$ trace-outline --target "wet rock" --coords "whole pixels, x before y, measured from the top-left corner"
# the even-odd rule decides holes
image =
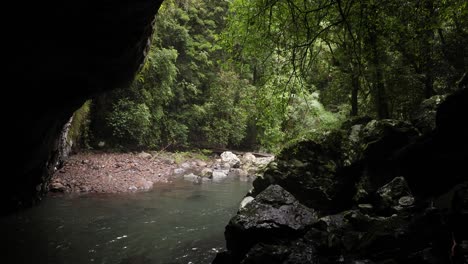
[[[220,180],[226,178],[228,176],[229,170],[218,170],[220,169],[216,170],[217,169],[213,170],[212,175],[213,180]]]
[[[246,196],[241,202],[239,208],[239,210],[243,209],[247,204],[254,200],[254,197],[250,196]]]
[[[261,264],[265,263],[274,264],[317,264],[319,263],[317,255],[316,250],[313,245],[305,243],[301,240],[290,243],[284,243],[268,244],[260,243],[251,248],[244,258],[241,263],[244,264]]]
[[[235,217],[233,217],[226,228],[225,234],[228,250],[238,257],[243,256],[254,244],[277,238],[286,237],[293,237],[305,232],[309,227],[318,221],[317,213],[312,209],[308,208],[301,204],[288,192],[278,185],[271,185],[261,193],[252,201],[245,206]]]
[[[195,180],[198,180],[199,176],[194,174],[195,173],[189,173],[191,174],[187,174],[182,177],[187,180],[193,180],[191,181]]]
[[[208,178],[212,178],[213,176],[213,170],[209,168],[205,168],[200,172],[200,176],[203,177]]]
[[[67,189],[62,183],[58,182],[54,182],[49,185],[49,190],[53,192],[62,192],[62,193],[66,191]]]
[[[234,169],[230,169],[229,172],[228,176],[233,177],[239,177],[244,178],[248,176],[248,174],[245,170],[238,168],[232,168]]]

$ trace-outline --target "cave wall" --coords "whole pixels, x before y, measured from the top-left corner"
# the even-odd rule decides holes
[[[105,91],[127,86],[143,63],[150,44],[154,18],[163,0],[117,0],[113,1],[95,0],[94,1],[28,2],[9,3],[3,10],[9,14],[7,21],[3,21],[3,61],[4,66],[2,116],[4,156],[0,197],[1,213],[5,214],[20,207],[26,207],[34,204],[47,189],[46,183],[51,171],[55,166],[58,138],[63,126],[69,119],[75,110],[81,106],[85,100]]]

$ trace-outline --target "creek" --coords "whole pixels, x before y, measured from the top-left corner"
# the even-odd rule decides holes
[[[199,264],[210,263],[218,251],[223,251],[225,243],[223,234],[225,226],[238,209],[239,203],[251,187],[251,182],[244,182],[237,179],[226,179],[220,182],[205,182],[197,184],[176,178],[172,183],[156,185],[150,192],[118,194],[95,194],[48,196],[36,207],[0,219],[2,258],[9,260],[1,263],[70,264],[96,263],[105,264],[153,264],[186,263]]]

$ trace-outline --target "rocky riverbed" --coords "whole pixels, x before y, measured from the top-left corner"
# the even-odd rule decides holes
[[[206,181],[219,181],[229,177],[234,177],[244,181],[250,181],[256,178],[257,173],[266,167],[269,162],[273,160],[274,156],[258,157],[248,152],[238,156],[227,150],[219,155],[212,155],[208,157],[197,155],[164,152],[116,153],[92,152],[75,154],[68,159],[61,168],[57,170],[52,179],[49,188],[53,193],[113,193],[146,191],[152,188],[153,184],[170,182],[175,178],[180,178],[198,183]]]

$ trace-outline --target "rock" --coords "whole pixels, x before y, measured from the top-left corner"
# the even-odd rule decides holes
[[[80,186],[79,189],[80,192],[84,193],[89,192],[91,188],[88,186]]]
[[[249,152],[245,153],[242,157],[242,163],[245,164],[252,164],[256,162],[256,158],[252,153]]]
[[[341,208],[351,205],[354,193],[355,177],[347,173],[341,173],[342,163],[340,159],[340,150],[334,142],[319,143],[312,141],[306,141],[284,149],[276,159],[268,165],[263,175],[254,180],[253,185],[255,189],[255,193],[259,193],[271,184],[276,184],[281,186],[296,197],[300,202],[309,207],[324,212],[330,213],[339,212]]]
[[[397,176],[398,170],[395,159],[397,151],[416,141],[419,136],[419,132],[409,123],[403,121],[386,119],[384,120],[372,120],[363,128],[362,135],[362,143],[364,146],[363,153],[363,157],[365,160],[365,168],[368,179],[369,186],[367,186],[367,191],[373,192],[377,188],[385,184]]]
[[[215,170],[217,169],[213,170],[212,175],[213,180],[220,180],[226,178],[228,176],[229,170]]]
[[[135,186],[131,186],[127,189],[129,190],[132,191],[136,191],[139,189]]]
[[[163,163],[169,165],[175,164],[175,163],[174,159],[166,157],[158,157],[159,160]]]
[[[468,173],[466,163],[468,159],[468,128],[463,120],[467,118],[461,113],[468,113],[468,89],[463,89],[449,96],[438,106],[436,116],[436,127],[434,131],[426,135],[416,142],[405,147],[398,156],[398,160],[399,174],[405,177],[417,201],[427,199],[433,199],[451,190],[453,187],[466,181]]]
[[[371,204],[358,204],[358,208],[359,208],[361,212],[369,214],[367,213],[369,213],[373,212],[374,208]]]
[[[192,173],[188,174],[186,174],[182,177],[187,180],[195,181],[199,179],[199,176],[196,175]]]
[[[107,144],[103,141],[101,141],[98,143],[98,147],[102,148]]]
[[[444,102],[448,95],[436,95],[432,97],[423,101],[413,114],[411,118],[412,123],[421,133],[426,134],[432,131],[436,128],[436,117],[437,109],[442,102]]]
[[[308,208],[301,204],[288,192],[278,185],[271,185],[245,206],[236,216],[232,218],[227,227],[225,232],[227,249],[233,252],[236,256],[244,255],[254,244],[264,241],[268,241],[274,238],[289,237],[293,237],[305,232],[308,228],[318,221],[317,213],[312,209]],[[237,242],[242,240],[242,244]]]
[[[213,176],[213,170],[209,168],[203,168],[201,172],[200,171],[200,176],[206,178],[212,178]]]
[[[232,168],[234,169],[230,169],[229,172],[228,176],[231,177],[238,177],[245,178],[249,175],[248,174],[245,170],[238,168]]]
[[[148,153],[144,152],[140,152],[138,155],[139,158],[146,159],[151,159],[152,157],[152,155]]]
[[[143,179],[142,185],[142,189],[147,190],[151,189],[152,188],[154,183],[152,181],[144,180]]]
[[[238,168],[240,165],[240,160],[236,155],[229,151],[228,151],[221,153],[221,159],[223,163],[227,163],[233,168]]]
[[[186,169],[190,169],[192,166],[189,162],[185,162],[181,164],[180,167]]]
[[[401,206],[406,207],[410,206],[414,204],[414,197],[410,196],[405,196],[401,197],[398,201],[398,204]]]
[[[309,244],[301,240],[291,242],[289,243],[278,243],[272,244],[260,243],[251,248],[241,263],[244,264],[261,264],[265,263],[274,264],[318,264],[319,262],[316,250],[313,245]]]
[[[254,164],[258,167],[263,167],[267,165],[275,159],[275,157],[273,156],[269,157],[260,157],[255,159]]]
[[[239,208],[239,210],[243,209],[247,204],[254,200],[254,197],[250,196],[246,196],[241,202]]]
[[[363,127],[362,123],[351,127],[351,131],[349,136],[349,140],[352,142],[359,142],[360,140],[360,133]]]
[[[199,160],[196,161],[197,166],[202,167],[207,167],[207,163],[203,161]]]
[[[395,211],[391,211],[392,207],[400,205],[400,199],[403,204],[409,204],[407,206],[412,205],[414,199],[411,194],[411,192],[407,184],[405,179],[402,177],[395,177],[392,181],[385,185],[380,188],[377,192],[377,199],[376,203],[378,211],[390,213]]]
[[[340,229],[346,224],[344,220],[345,220],[343,212],[339,214],[325,216],[320,218],[315,227],[321,230],[328,232],[332,232],[337,229]]]
[[[174,174],[179,175],[180,175],[186,172],[186,169],[182,168],[178,168],[174,169]]]
[[[49,185],[49,190],[53,192],[66,192],[67,189],[62,183],[58,182],[54,182]]]

